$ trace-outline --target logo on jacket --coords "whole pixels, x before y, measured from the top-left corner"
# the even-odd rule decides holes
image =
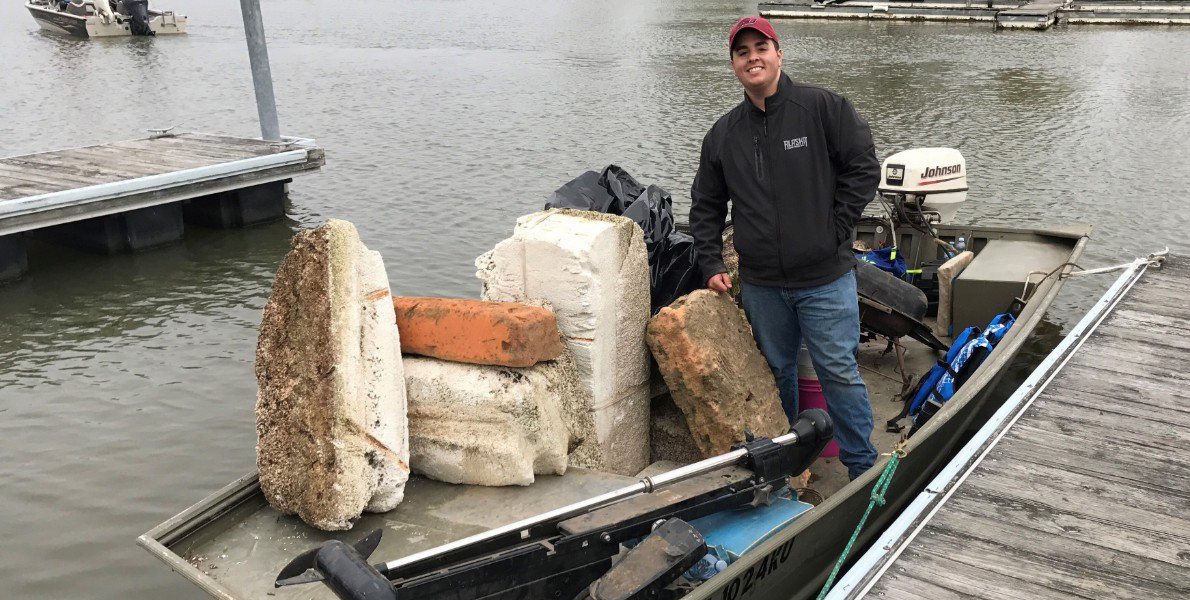
[[[783,141],[785,151],[786,150],[791,150],[791,149],[807,147],[808,145],[808,138],[805,136],[797,138]]]

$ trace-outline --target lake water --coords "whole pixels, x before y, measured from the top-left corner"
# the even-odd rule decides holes
[[[725,34],[736,17],[755,12],[756,3],[701,0],[512,2],[505,0],[359,0],[349,3],[266,0],[263,5],[283,134],[316,138],[328,156],[324,170],[293,182],[291,220],[244,231],[188,230],[184,242],[152,252],[108,258],[33,244],[29,277],[0,291],[0,596],[15,598],[200,598],[198,591],[134,544],[135,537],[254,467],[254,330],[275,270],[293,232],[335,216],[355,222],[365,243],[383,254],[395,294],[478,296],[473,259],[510,234],[516,217],[537,210],[551,191],[582,172],[615,163],[673,193],[679,220],[684,220],[701,137],[713,121],[743,97],[728,67]],[[991,25],[777,21],[787,73],[846,94],[872,125],[880,157],[911,147],[954,146],[968,159],[971,191],[959,219],[985,224],[1093,223],[1096,232],[1081,262],[1086,267],[1119,263],[1168,245],[1185,256],[1190,223],[1190,30],[1164,27],[1062,27],[1049,32],[993,32]],[[0,4],[0,157],[140,137],[150,126],[249,136],[259,135],[238,1],[180,0],[158,3],[190,16],[189,36],[155,39],[77,40],[41,33],[19,1]],[[1114,278],[1071,281],[1015,371],[1017,378]]]

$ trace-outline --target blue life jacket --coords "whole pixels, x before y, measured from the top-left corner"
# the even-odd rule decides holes
[[[871,264],[882,270],[889,272],[899,278],[909,280],[907,265],[903,256],[897,252],[897,246],[890,246],[885,248],[874,250],[870,250],[856,255],[857,259]]]
[[[903,427],[898,422],[903,418],[910,415],[914,421],[910,436],[946,403],[969,378],[1002,339],[1016,320],[1011,313],[1003,313],[994,317],[982,331],[975,327],[968,327],[958,334],[945,357],[923,376],[914,389],[911,398],[907,399],[901,413],[886,423],[888,432],[899,432]]]
[[[941,361],[930,371],[930,377],[939,371],[934,384],[928,388],[925,381],[914,398],[915,406],[910,406],[910,413],[913,417],[914,430],[921,427],[927,421],[946,403],[971,376],[1003,338],[1015,322],[1015,318],[1009,313],[1003,313],[995,316],[982,332],[973,326],[965,329],[956,340],[948,353],[945,361]]]

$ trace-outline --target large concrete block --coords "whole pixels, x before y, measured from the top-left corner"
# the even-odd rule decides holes
[[[787,432],[789,424],[783,411],[773,375],[734,303],[728,295],[704,289],[684,296],[654,316],[648,327],[647,340],[674,401],[684,414],[695,443],[705,458],[729,451],[732,444],[744,441],[746,428],[759,437],[774,437]]]
[[[484,300],[547,303],[556,313],[560,333],[578,368],[582,385],[590,399],[587,410],[591,413],[601,454],[583,466],[625,474],[636,474],[649,463],[649,373],[648,352],[643,339],[649,316],[650,294],[647,254],[641,229],[631,219],[605,214],[556,208],[519,218],[513,235],[476,260]]]
[[[280,267],[262,316],[257,351],[257,460],[262,490],[270,505],[282,512],[296,514],[312,526],[328,530],[347,529],[363,510],[378,512],[390,510],[402,500],[409,458],[405,387],[393,306],[382,259],[361,244],[353,224],[333,219],[318,228],[298,233]]]
[[[466,299],[408,297],[397,296],[393,299],[403,352],[471,364],[523,367],[558,358],[563,350],[554,313],[548,309],[514,302],[488,302]]]
[[[525,368],[473,365],[422,357],[406,356],[404,361],[409,407],[411,466],[414,471],[434,479],[452,483],[495,486],[532,484],[535,474],[563,474],[567,468],[571,434],[562,413],[564,395],[573,389],[574,369],[565,370],[565,363],[552,361]]]

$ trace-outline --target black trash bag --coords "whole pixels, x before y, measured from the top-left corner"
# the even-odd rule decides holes
[[[652,312],[655,313],[678,298],[698,288],[702,282],[695,258],[693,239],[690,235],[676,231],[670,194],[660,187],[652,185],[645,187],[619,166],[609,165],[600,173],[588,171],[559,188],[547,200],[545,208],[570,208],[625,216],[636,222],[644,232],[650,270]]]

